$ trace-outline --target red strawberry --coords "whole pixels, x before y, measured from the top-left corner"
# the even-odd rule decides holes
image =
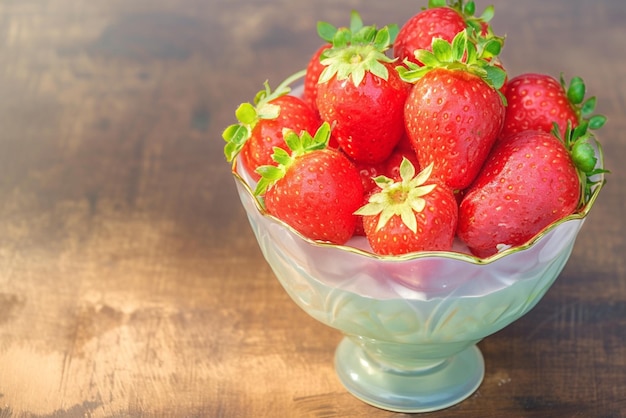
[[[603,125],[605,121],[604,116],[591,116],[596,104],[595,98],[585,99],[585,84],[580,77],[573,77],[569,88],[562,76],[560,81],[547,74],[531,73],[525,73],[512,78],[507,84],[507,88],[505,93],[508,104],[505,121],[501,135],[503,137],[525,130],[539,130],[545,132],[552,132],[554,122],[559,126],[561,136],[565,135],[568,123],[575,127],[586,120],[592,129],[597,129]]]
[[[370,195],[368,203],[355,213],[363,216],[363,223],[366,236],[373,251],[378,254],[389,255],[398,255],[418,251],[451,250],[457,222],[458,208],[452,190],[443,184],[429,179],[433,165],[430,165],[416,176],[414,168],[408,159],[404,159],[400,168],[401,180],[397,182],[381,175],[376,180],[381,190]]]
[[[497,143],[476,180],[467,191],[460,205],[457,234],[476,256],[488,257],[507,247],[522,245],[551,223],[572,213],[589,198],[594,183],[587,180],[590,175],[605,171],[596,168],[597,161],[591,143],[596,140],[583,130],[567,131],[568,136],[565,143],[552,134],[539,131],[525,131],[503,138]]]
[[[326,22],[318,22],[317,27],[317,31],[318,35],[325,43],[319,47],[310,59],[307,65],[304,83],[304,92],[303,96],[304,100],[317,110],[316,97],[317,99],[317,86],[319,78],[325,67],[321,62],[322,57],[325,51],[332,47],[332,43],[338,29],[332,25]],[[362,27],[363,25],[360,16],[356,11],[351,12],[351,27]]]
[[[413,16],[401,27],[393,47],[394,56],[398,57],[401,61],[408,60],[415,63],[420,64],[414,55],[414,51],[423,49],[431,50],[432,41],[437,38],[451,42],[457,34],[469,27],[474,29],[484,36],[488,36],[491,30],[488,22],[493,16],[493,6],[489,6],[480,17],[474,17],[475,5],[472,0],[466,4],[462,1],[447,2],[446,0],[430,0],[427,7]]]
[[[251,175],[254,180],[258,180],[259,176],[255,171],[257,167],[270,164],[275,164],[272,158],[273,150],[276,146],[287,150],[287,146],[283,138],[283,129],[288,128],[297,132],[304,131],[312,133],[318,129],[321,123],[318,114],[301,99],[295,96],[290,95],[288,86],[291,81],[302,76],[301,72],[285,80],[273,93],[265,82],[265,90],[258,93],[254,100],[254,104],[244,103],[235,112],[240,123],[229,126],[223,133],[223,137],[227,142],[224,151],[228,161],[232,161],[238,153],[242,153],[242,164]]]
[[[453,189],[462,189],[468,186],[478,173],[501,129],[504,119],[505,107],[499,90],[507,74],[489,60],[483,59],[477,47],[464,31],[455,37],[452,44],[439,39],[433,41],[433,53],[423,50],[417,51],[417,55],[425,65],[421,67],[410,63],[407,69],[398,67],[404,79],[414,83],[405,105],[405,116],[406,130],[422,167],[434,163],[433,176],[438,177]]]
[[[364,199],[362,203],[363,204],[367,203],[367,198],[371,191],[377,188],[375,178],[383,174],[385,170],[385,164],[383,163],[376,164],[360,163],[354,163],[359,172],[364,191]],[[363,227],[362,217],[357,217],[357,223],[354,235],[363,236],[365,235]]]
[[[320,62],[325,57],[324,52],[331,48],[334,39],[339,29],[326,22],[318,22],[317,27],[317,32],[320,38],[327,42],[318,48],[309,61],[307,65],[304,81],[303,99],[319,114],[317,106],[317,87],[319,78],[321,74],[326,67]],[[351,30],[358,30],[363,27],[363,23],[359,14],[355,11],[351,12],[350,26]],[[340,148],[334,135],[330,136],[329,147],[336,148]]]
[[[359,172],[364,190],[366,193],[376,188],[376,184],[374,178],[384,174],[386,166],[384,163],[376,164],[359,163],[357,162],[355,166]]]
[[[411,142],[408,136],[405,131],[405,133],[401,138],[396,147],[396,150],[410,150],[414,152]]]
[[[322,120],[329,122],[333,127],[333,134],[342,150],[354,161],[364,163],[378,163],[383,161],[389,156],[404,133],[403,110],[404,101],[408,93],[408,84],[401,80],[390,59],[385,54],[393,39],[387,26],[377,31],[373,26],[363,27],[354,26],[350,29],[338,29],[332,48],[324,52],[325,58],[321,61],[326,67],[319,78],[317,104]]]
[[[466,28],[466,24],[464,18],[454,9],[447,7],[438,7],[436,8],[426,9],[418,13],[408,20],[401,28],[399,32],[393,48],[394,56],[399,58],[401,61],[408,60],[419,64],[413,54],[415,50],[424,49],[430,50],[432,41],[435,37],[451,41],[455,35]]]
[[[362,203],[364,194],[359,174],[352,162],[340,151],[327,147],[330,134],[330,126],[325,122],[313,137],[305,131],[299,136],[292,131],[287,131],[284,136],[291,150],[291,154],[277,147],[274,157],[279,166],[268,165],[258,169],[262,176],[255,191],[256,195],[264,195],[264,202],[268,212],[289,225],[306,237],[342,245],[354,234],[357,218],[353,213]]]
[[[385,162],[383,171],[384,175],[395,181],[399,181],[401,179],[400,172],[400,167],[403,160],[408,159],[413,165],[416,171],[420,171],[420,165],[416,154],[412,147],[406,148],[403,144],[399,144],[388,159]]]
[[[319,77],[325,67],[320,61],[320,58],[324,51],[330,48],[332,44],[324,44],[314,53],[309,62],[306,69],[306,74],[304,80],[304,86],[303,99],[313,108],[317,111],[317,106],[316,102],[317,94],[317,86]]]

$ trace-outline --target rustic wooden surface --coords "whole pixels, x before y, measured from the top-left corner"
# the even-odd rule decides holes
[[[239,202],[222,151],[221,130],[233,121],[236,104],[249,100],[267,78],[274,83],[303,67],[319,43],[314,30],[318,19],[345,25],[351,9],[358,9],[367,23],[402,23],[427,2],[400,2],[273,0],[0,0],[0,417],[382,417],[403,416],[368,406],[346,393],[333,372],[332,359],[340,334],[314,321],[291,302],[263,260]],[[601,135],[611,176],[581,234],[565,271],[538,306],[523,318],[479,344],[486,360],[486,378],[477,392],[462,404],[426,416],[465,417],[626,417],[626,221],[623,215],[626,148],[626,61],[624,54],[626,7],[622,0],[582,1],[496,1],[495,32],[508,34],[504,60],[511,74],[530,71],[583,76],[609,122]]]

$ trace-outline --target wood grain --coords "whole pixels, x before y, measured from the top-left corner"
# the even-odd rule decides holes
[[[383,417],[402,416],[365,405],[347,393],[336,378],[331,360],[341,335],[308,317],[285,294],[260,253],[237,197],[228,164],[223,160],[221,130],[233,121],[236,105],[251,98],[267,78],[273,84],[304,66],[319,43],[314,31],[318,19],[346,25],[351,8],[357,9],[369,23],[402,23],[420,8],[419,4],[357,1],[151,0],[4,0],[0,10],[0,417]],[[511,74],[533,71],[582,76],[609,120],[601,135],[611,176],[583,230],[567,267],[544,299],[525,317],[480,343],[487,365],[484,383],[466,402],[430,416],[531,417],[626,417],[626,296],[624,195],[626,146],[626,63],[623,52],[626,12],[622,0],[583,1],[497,1],[494,28],[508,37],[503,61]]]

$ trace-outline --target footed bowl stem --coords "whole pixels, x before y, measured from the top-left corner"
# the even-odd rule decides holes
[[[459,403],[476,391],[484,378],[484,363],[482,355],[474,342],[454,343],[445,343],[429,345],[406,344],[380,341],[354,336],[345,336],[335,352],[335,368],[341,382],[354,396],[371,405],[391,411],[408,413],[427,412],[443,409]]]

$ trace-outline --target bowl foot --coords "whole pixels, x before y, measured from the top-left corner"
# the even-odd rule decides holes
[[[427,412],[439,410],[452,406],[464,400],[477,390],[484,378],[484,361],[480,351],[475,344],[432,367],[418,371],[412,370],[404,371],[385,367],[373,360],[362,347],[347,337],[343,337],[335,353],[335,368],[340,380],[349,392],[359,399],[373,406],[390,411],[408,413]]]

